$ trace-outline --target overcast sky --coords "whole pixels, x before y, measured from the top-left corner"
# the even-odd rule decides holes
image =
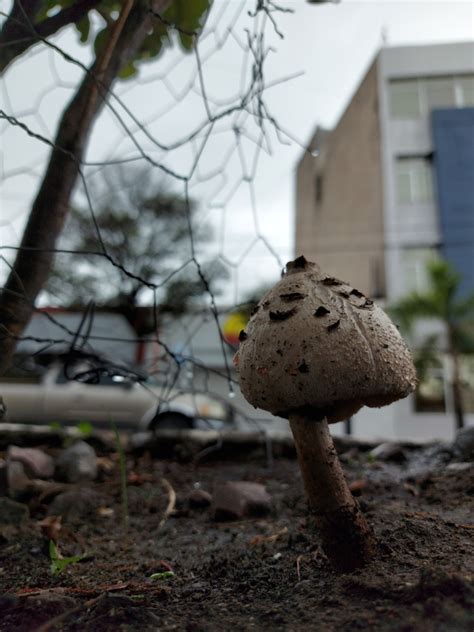
[[[206,117],[206,103],[213,114],[225,110],[223,103],[234,103],[249,79],[250,59],[245,50],[246,30],[254,27],[254,20],[248,13],[256,3],[237,0],[217,0],[209,17],[207,34],[198,48],[202,66],[202,79],[196,73],[196,56],[169,51],[159,61],[142,66],[138,78],[115,86],[120,102],[112,102],[124,125],[108,110],[96,124],[87,155],[88,163],[139,157],[141,151],[179,175],[190,178],[190,194],[200,199],[216,230],[215,251],[226,255],[233,273],[230,296],[238,301],[238,291],[278,275],[279,265],[293,255],[294,175],[298,160],[316,125],[334,127],[382,42],[389,46],[473,40],[474,34],[474,6],[471,1],[385,0],[344,0],[336,5],[315,6],[299,0],[278,0],[293,13],[273,13],[280,36],[269,23],[265,30],[265,46],[270,47],[264,67],[266,84],[270,86],[264,97],[268,110],[284,131],[278,136],[268,124],[266,141],[262,143],[256,117],[226,118],[215,125],[212,136],[204,143],[204,135],[176,150],[160,151],[156,144],[174,143],[192,132]],[[58,116],[82,72],[53,51],[37,49],[8,69],[1,91],[1,108],[47,138],[53,138]],[[2,174],[5,178],[1,196],[1,243],[16,245],[45,163],[47,146],[4,121],[0,127],[2,134]],[[78,46],[75,34],[65,31],[54,42],[85,63],[90,60],[87,48]],[[201,151],[197,170],[190,172],[197,151]],[[130,114],[145,128],[140,132]],[[86,168],[89,175],[95,168]],[[176,182],[178,190],[184,183]]]

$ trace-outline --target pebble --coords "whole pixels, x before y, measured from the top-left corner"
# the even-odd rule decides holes
[[[360,496],[363,490],[367,487],[368,483],[366,479],[356,479],[349,484],[349,489],[352,493],[353,495]]]
[[[199,509],[203,509],[209,507],[212,502],[212,497],[210,493],[204,490],[200,489],[195,489],[188,495],[188,503],[191,508]]]
[[[58,458],[56,464],[56,475],[58,479],[70,483],[77,483],[96,480],[98,472],[97,456],[93,448],[85,441],[79,440],[65,450]]]
[[[237,520],[247,516],[260,516],[267,515],[271,510],[271,499],[264,485],[257,483],[245,481],[229,482],[217,484],[214,491],[212,504],[213,518],[218,521],[223,520]]]
[[[7,460],[11,462],[18,462],[22,464],[25,472],[28,477],[33,478],[48,479],[52,477],[54,473],[54,462],[51,456],[37,448],[24,448],[12,445],[7,449]]]
[[[63,522],[72,523],[78,523],[82,522],[87,518],[89,519],[96,515],[98,510],[103,504],[103,500],[101,496],[90,489],[78,489],[64,492],[56,496],[49,507],[47,512],[49,516],[62,516]]]
[[[7,464],[5,460],[0,458],[0,497],[8,494],[8,473]]]
[[[446,468],[446,470],[451,471],[457,472],[466,471],[474,467],[474,463],[468,462],[456,462],[449,464]]]
[[[7,461],[6,472],[8,495],[13,498],[21,499],[30,492],[31,481],[26,474],[25,469],[22,463],[18,461]]]
[[[474,425],[469,427],[463,428],[458,431],[452,446],[455,456],[464,461],[474,460]]]
[[[23,530],[27,525],[29,520],[29,511],[27,506],[5,497],[0,497],[0,535],[4,537],[7,540],[13,535],[19,531]]]
[[[50,590],[46,589],[37,594],[26,597],[26,604],[31,607],[32,606],[36,608],[44,608],[53,609],[58,612],[62,612],[70,609],[76,605],[76,601],[71,597],[62,593],[57,590]]]
[[[372,449],[369,453],[369,457],[377,460],[398,462],[398,463],[406,461],[406,455],[402,447],[399,443],[391,442],[385,442]]]
[[[306,579],[302,579],[296,583],[293,589],[296,592],[302,592],[304,593],[310,591],[314,591],[314,583],[312,580]]]

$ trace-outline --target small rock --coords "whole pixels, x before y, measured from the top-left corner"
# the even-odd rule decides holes
[[[216,520],[237,520],[247,516],[260,516],[268,514],[271,509],[271,499],[264,486],[260,484],[246,481],[239,481],[237,482],[227,482],[216,485],[213,497],[213,518]]]
[[[391,461],[399,463],[406,461],[406,455],[401,445],[397,443],[391,442],[386,442],[379,445],[373,449],[369,453],[369,457],[377,460],[386,461]]]
[[[200,581],[196,581],[186,586],[184,590],[184,595],[188,596],[192,594],[196,595],[196,593],[202,596],[209,593],[210,591],[209,585],[207,583]]]
[[[48,516],[62,516],[63,522],[74,523],[78,523],[87,518],[92,518],[96,515],[98,510],[103,504],[103,499],[96,493],[91,490],[81,489],[76,490],[71,490],[60,494],[55,497],[48,509]]]
[[[188,503],[191,508],[199,509],[203,509],[209,507],[212,502],[212,497],[210,493],[204,490],[200,489],[195,489],[189,494],[188,499]]]
[[[356,479],[349,484],[349,489],[352,493],[354,495],[359,496],[362,492],[367,486],[367,480],[365,479]]]
[[[163,629],[163,620],[153,613],[150,609],[145,607],[130,596],[111,593],[104,593],[100,600],[96,600],[88,609],[88,621],[92,621],[92,629],[99,629],[98,621],[103,629],[118,630],[130,628],[138,630]],[[163,587],[161,589],[165,595],[168,588]],[[124,621],[129,621],[134,623],[131,625],[125,624]],[[193,629],[190,625],[187,629]]]
[[[76,483],[95,480],[98,472],[97,457],[93,448],[85,441],[79,440],[65,450],[58,458],[56,464],[56,475],[58,479],[71,483]]]
[[[9,461],[7,464],[7,473],[6,471],[8,490],[8,495],[13,498],[23,498],[30,490],[30,480],[26,474],[23,464],[18,461]]]
[[[457,472],[466,471],[474,467],[474,464],[470,462],[455,462],[448,465],[447,464],[446,470],[451,471]]]
[[[13,535],[26,527],[29,519],[29,511],[27,506],[5,497],[0,497],[0,535],[8,540]]]
[[[314,583],[312,580],[304,579],[299,581],[298,581],[293,588],[294,592],[303,593],[309,592],[313,592],[314,590]]]
[[[69,610],[75,606],[77,602],[71,597],[55,589],[55,590],[46,589],[38,593],[25,598],[25,607],[34,607],[40,609],[47,607],[49,610],[53,610],[58,614],[64,611]]]
[[[24,448],[12,445],[8,447],[7,456],[7,460],[14,462],[19,462],[23,465],[26,475],[31,478],[36,478],[47,479],[52,477],[54,473],[54,462],[51,456],[50,456],[43,451],[37,448]]]
[[[4,459],[0,459],[0,497],[8,495],[8,475],[7,464]]]
[[[456,457],[464,461],[474,460],[474,426],[470,426],[459,430],[456,435],[453,445],[453,451]]]
[[[353,447],[348,450],[347,450],[339,456],[340,461],[350,464],[351,462],[356,461],[359,459],[359,450],[357,447]]]

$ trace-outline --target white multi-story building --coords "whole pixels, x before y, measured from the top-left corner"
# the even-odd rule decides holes
[[[444,244],[442,214],[437,193],[438,175],[433,167],[434,153],[437,149],[434,131],[433,110],[462,109],[474,107],[474,43],[427,46],[419,46],[382,49],[378,58],[378,86],[380,114],[381,153],[383,177],[383,201],[387,297],[394,299],[413,287],[419,287],[424,282],[423,275],[426,260],[432,253],[432,249]],[[471,186],[465,193],[472,198],[466,200],[474,214],[474,162],[464,167],[470,172]],[[468,142],[474,145],[474,130],[471,112],[471,126],[464,138]],[[474,268],[474,249],[460,272],[468,274],[467,264]]]
[[[295,252],[319,263],[324,269],[388,304],[413,289],[424,289],[426,261],[439,250],[462,274],[464,292],[474,292],[474,42],[451,44],[386,48],[380,50],[335,128],[329,131],[318,128],[298,166],[297,178]],[[437,411],[419,412],[419,398],[412,397],[381,410],[362,410],[353,423],[357,434],[413,438],[452,437],[453,427],[449,389],[445,383],[443,402]],[[474,423],[472,414],[467,423]]]

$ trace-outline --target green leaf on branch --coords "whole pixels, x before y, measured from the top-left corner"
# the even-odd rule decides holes
[[[52,14],[53,10],[56,12],[60,10],[66,6],[68,2],[61,2],[57,0],[47,0],[41,4],[40,9],[36,15],[36,21],[38,22],[42,21],[47,18]]]
[[[120,71],[117,76],[121,79],[127,79],[135,75],[137,71],[137,69],[134,63],[135,62],[130,62],[124,66]]]
[[[88,40],[90,32],[90,20],[87,14],[84,18],[75,24],[76,28],[80,35],[80,41],[85,44]]]
[[[200,32],[210,5],[209,0],[194,0],[192,3],[185,0],[175,0],[164,14],[165,19],[170,23],[174,25],[178,32],[180,41],[184,49],[188,51],[193,48],[195,39],[194,34]]]
[[[105,45],[108,39],[109,35],[109,29],[106,25],[96,36],[94,42],[94,51],[96,58],[99,56]]]

